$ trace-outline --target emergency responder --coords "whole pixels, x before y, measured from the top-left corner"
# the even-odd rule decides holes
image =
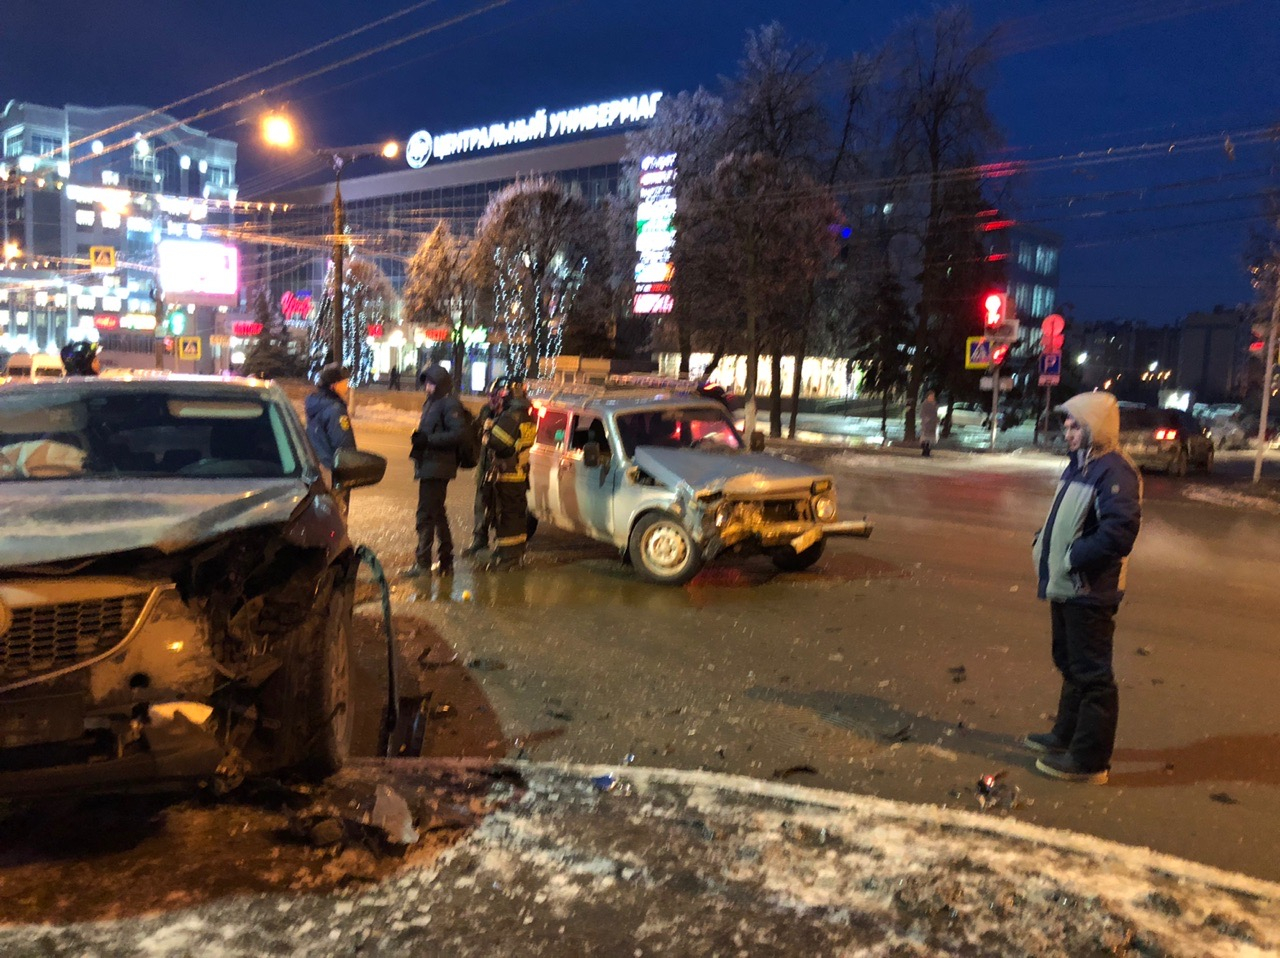
[[[60,356],[67,376],[97,376],[101,370],[101,362],[99,354],[99,343],[87,341],[68,342],[60,351]]]
[[[503,376],[496,379],[491,386],[488,399],[475,422],[474,427],[478,432],[480,440],[480,459],[475,472],[475,491],[473,513],[473,527],[471,541],[462,554],[466,556],[472,556],[488,549],[490,532],[496,525],[496,512],[492,500],[493,486],[486,480],[494,457],[489,446],[489,439],[492,426],[505,407],[509,382],[508,377]]]
[[[486,478],[491,490],[491,501],[495,507],[496,540],[493,560],[488,567],[492,572],[520,567],[524,557],[528,534],[527,491],[529,487],[529,452],[536,435],[536,425],[530,413],[530,405],[523,382],[513,380],[509,385],[504,409],[491,426],[488,443],[492,459]]]
[[[348,405],[350,372],[339,363],[331,363],[322,368],[317,379],[317,388],[305,398],[304,408],[307,424],[307,435],[322,465],[331,472],[334,467],[336,454],[340,449],[357,447],[350,421]]]

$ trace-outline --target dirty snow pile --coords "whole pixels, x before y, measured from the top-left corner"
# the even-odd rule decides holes
[[[520,765],[494,788],[495,810],[430,867],[411,864],[375,886],[323,896],[271,894],[238,897],[130,921],[0,928],[0,953],[7,955],[262,955],[616,955],[1075,956],[1101,954],[1157,956],[1244,956],[1274,954],[1280,943],[1280,887],[1143,850],[1000,818],[699,772]],[[411,792],[410,773],[430,780],[430,766],[416,762],[417,773],[390,771],[395,787]]]

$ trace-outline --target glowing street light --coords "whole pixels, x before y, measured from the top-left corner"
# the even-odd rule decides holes
[[[345,255],[344,231],[345,225],[345,212],[341,192],[341,176],[346,163],[365,156],[378,155],[393,160],[399,153],[399,144],[393,140],[384,143],[332,148],[306,147],[307,152],[317,156],[330,157],[335,177],[335,188],[333,204],[333,235],[334,290],[332,302],[333,325],[331,347],[334,362],[343,363],[343,338]],[[298,139],[293,122],[285,113],[270,113],[261,120],[261,130],[264,142],[274,149],[292,150],[298,148]]]

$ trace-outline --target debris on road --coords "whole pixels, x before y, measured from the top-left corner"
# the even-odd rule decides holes
[[[466,667],[474,670],[488,672],[506,670],[508,667],[505,661],[496,658],[474,657],[467,661]]]
[[[979,807],[983,810],[1004,808],[1010,811],[1023,806],[1020,787],[1002,781],[1007,773],[1003,771],[982,776],[977,782],[974,790]],[[1032,804],[1029,799],[1025,804]]]
[[[967,677],[967,671],[965,666],[963,664],[949,668],[948,671],[952,677],[952,681],[957,684],[966,681]]]
[[[1228,805],[1235,805],[1240,804],[1239,800],[1235,798],[1227,792],[1215,792],[1210,795],[1210,799],[1215,802]]]
[[[786,780],[796,775],[807,774],[816,776],[820,774],[816,768],[811,765],[802,764],[788,767],[784,769],[779,769],[774,771],[770,777],[776,780]]]

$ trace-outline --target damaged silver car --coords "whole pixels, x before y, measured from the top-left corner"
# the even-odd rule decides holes
[[[811,567],[822,555],[827,538],[834,536],[870,537],[872,526],[866,519],[839,520],[833,477],[788,458],[748,450],[723,404],[699,396],[688,383],[616,377],[604,384],[530,383],[538,434],[530,453],[530,511],[538,520],[615,545],[641,576],[652,582],[679,585],[691,580],[706,562],[726,552],[763,552],[782,570],[796,571]]]
[[[342,763],[352,734],[349,647],[356,559],[334,491],[380,482],[386,460],[350,449],[342,452],[327,486],[295,412],[279,388],[256,380],[169,376],[161,373],[110,380],[73,378],[39,385],[10,385],[0,392],[0,795],[150,787],[197,780],[232,786],[245,773],[291,769],[323,775]]]

